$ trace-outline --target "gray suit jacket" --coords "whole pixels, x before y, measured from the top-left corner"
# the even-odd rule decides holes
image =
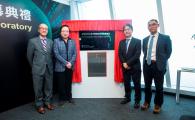
[[[172,45],[171,40],[169,36],[165,35],[159,33],[158,40],[157,39],[156,54],[156,62],[158,70],[162,71],[167,69],[166,68],[167,62],[172,52]],[[147,36],[147,37],[143,39],[143,47],[144,59],[143,57],[144,61],[142,62],[145,62],[147,54],[147,49],[149,38],[149,36]]]
[[[41,41],[39,37],[35,37],[35,38],[30,39],[28,43],[27,52],[27,58],[32,68],[32,74],[42,75],[44,74],[46,69],[46,65],[48,66],[49,70],[50,73],[53,74],[53,60],[52,62],[53,54],[53,41],[49,39],[47,39],[47,51],[46,53],[43,49],[43,46]]]
[[[68,54],[68,63],[69,61],[72,65],[72,69],[74,69],[74,65],[76,60],[76,45],[74,40],[69,39],[68,42],[68,51],[67,53],[66,47],[64,43],[64,39],[63,41],[61,37],[54,40],[54,50],[53,48],[55,59],[55,72],[61,72],[65,71],[65,67],[67,63],[66,59]]]

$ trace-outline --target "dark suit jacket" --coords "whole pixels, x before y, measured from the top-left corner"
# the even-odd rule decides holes
[[[68,51],[67,53],[66,46],[64,43],[64,40],[61,39],[61,37],[54,40],[54,49],[53,49],[55,57],[55,72],[61,72],[65,71],[65,67],[67,63],[66,59],[68,54],[68,63],[69,61],[72,65],[72,68],[73,70],[76,59],[76,45],[74,40],[69,39],[68,42]]]
[[[166,70],[166,65],[169,58],[172,52],[172,45],[171,40],[169,36],[165,35],[159,33],[158,40],[157,39],[156,54],[156,62],[158,70],[162,71],[165,70]],[[149,36],[147,36],[147,37],[143,39],[143,47],[144,59],[143,57],[144,61],[142,62],[145,62],[147,54],[147,49],[149,38]]]
[[[42,43],[40,39],[40,37],[37,37],[30,39],[28,43],[27,52],[27,58],[29,62],[32,67],[32,74],[42,75],[44,74],[46,69],[46,65],[47,65],[51,74],[53,74],[53,60],[52,62],[53,53],[52,48],[53,50],[53,41],[49,39],[47,39],[47,52],[44,51]]]
[[[119,46],[119,58],[121,62],[122,63],[126,62],[131,68],[130,70],[141,70],[140,58],[141,52],[141,40],[137,39],[133,37],[132,38],[128,48],[128,52],[126,54],[126,39],[120,41]]]

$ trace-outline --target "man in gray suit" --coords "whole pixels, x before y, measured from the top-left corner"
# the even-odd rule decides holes
[[[154,100],[155,105],[154,108],[153,113],[157,114],[158,112],[159,114],[163,103],[163,91],[164,75],[166,71],[166,67],[167,63],[168,60],[171,55],[172,50],[172,46],[170,37],[167,35],[162,34],[158,32],[158,29],[159,25],[157,20],[155,19],[151,19],[148,23],[148,27],[150,34],[150,35],[143,39],[143,51],[144,55],[143,66],[144,79],[145,85],[145,101],[141,108],[143,109],[141,110],[146,110],[149,108],[151,100],[152,94],[151,86],[152,84],[152,80],[154,79],[155,86],[156,88],[156,92]]]
[[[30,64],[32,68],[33,85],[34,89],[35,97],[35,106],[37,110],[39,113],[43,114],[45,113],[45,109],[44,106],[46,106],[49,110],[53,110],[55,108],[54,107],[51,103],[52,92],[53,82],[53,66],[52,57],[53,41],[49,39],[46,37],[48,32],[48,26],[45,24],[40,24],[38,30],[38,31],[40,35],[37,37],[30,39],[28,43],[27,52],[27,57]]]

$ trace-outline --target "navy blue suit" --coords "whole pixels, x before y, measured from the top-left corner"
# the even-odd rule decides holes
[[[158,35],[156,47],[156,60],[153,60],[151,64],[152,65],[148,65],[146,61],[148,46],[149,36],[143,39],[143,51],[144,55],[143,62],[143,68],[145,87],[145,102],[149,103],[150,105],[152,94],[151,86],[152,84],[152,80],[154,79],[155,86],[156,88],[156,92],[154,102],[157,105],[161,106],[163,103],[163,91],[164,75],[166,71],[166,68],[167,62],[170,56],[172,51],[172,47],[171,40],[169,36],[165,35],[159,33]]]
[[[124,81],[125,93],[125,97],[130,100],[131,100],[131,78],[134,84],[135,92],[135,102],[139,103],[141,99],[141,66],[140,62],[141,48],[141,40],[137,39],[133,37],[132,38],[128,47],[128,51],[126,45],[127,47],[126,39],[120,41],[119,48],[119,58],[121,62],[121,64],[123,63],[127,63],[129,67],[132,67],[129,70],[125,69],[122,64],[123,72]]]
[[[159,33],[158,40],[157,39],[156,54],[156,62],[158,70],[163,71],[166,69],[167,60],[168,60],[172,52],[172,46],[171,41],[169,36],[165,35]],[[144,62],[145,62],[147,54],[147,49],[149,38],[149,36],[147,36],[147,37],[143,39],[143,48],[144,58]]]

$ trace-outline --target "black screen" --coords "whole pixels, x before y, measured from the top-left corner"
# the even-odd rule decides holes
[[[80,42],[80,49],[83,50],[114,50],[114,31],[81,31],[79,32]]]

